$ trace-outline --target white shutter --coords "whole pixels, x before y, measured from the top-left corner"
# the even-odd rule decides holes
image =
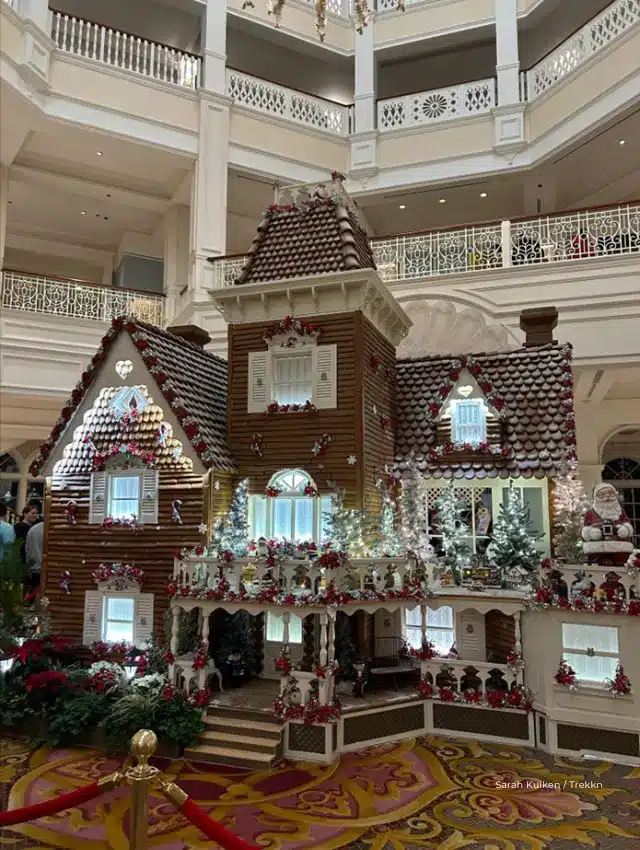
[[[102,611],[104,594],[99,591],[85,591],[85,597],[82,645],[88,646],[102,639]]]
[[[460,659],[464,661],[467,660],[485,661],[485,624],[484,615],[474,610],[467,610],[462,612],[461,616],[460,633],[460,638],[457,644]]]
[[[337,348],[336,344],[316,346],[314,350],[314,370],[315,382],[313,402],[317,408],[337,408]]]
[[[158,479],[158,470],[147,470],[142,473],[141,480],[140,523],[145,524],[156,524],[158,521],[158,498],[159,494]]]
[[[271,400],[270,361],[272,355],[268,352],[250,352],[248,358],[248,412],[264,412]]]
[[[154,598],[152,593],[140,593],[136,598],[136,617],[134,635],[134,644],[139,649],[145,649],[150,640],[153,630],[153,622]]]
[[[92,474],[91,479],[90,495],[89,520],[89,524],[102,524],[106,514],[106,507],[107,474],[103,471],[97,471]]]

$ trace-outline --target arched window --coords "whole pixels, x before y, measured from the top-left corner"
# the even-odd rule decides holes
[[[251,537],[256,540],[262,538],[291,541],[296,543],[311,542],[320,543],[329,538],[330,515],[332,507],[332,498],[310,495],[316,488],[314,481],[306,472],[298,469],[279,470],[270,480],[269,487],[281,492],[275,497],[252,495],[249,501],[249,520]]]
[[[640,461],[622,457],[609,461],[604,468],[602,475],[603,480],[640,480]]]

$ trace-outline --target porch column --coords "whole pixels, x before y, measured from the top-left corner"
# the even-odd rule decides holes
[[[319,660],[320,666],[326,666],[328,658],[327,649],[327,631],[328,615],[325,611],[320,614],[320,643]]]
[[[521,611],[517,611],[513,614],[515,626],[515,650],[518,654],[522,652],[521,633]]]
[[[328,620],[328,663],[331,664],[335,661],[335,616],[329,615]]]
[[[282,615],[283,623],[283,642],[284,646],[288,646],[289,642],[289,629],[290,619],[291,615],[289,611],[285,611]]]
[[[202,642],[208,645],[210,624],[209,621],[209,613],[203,608],[200,609],[202,619],[201,628],[202,638]]]
[[[428,609],[426,605],[422,604],[420,607],[421,615],[421,628],[422,640],[421,642],[422,646],[425,646],[427,641],[427,631],[428,613]]]
[[[171,635],[170,644],[170,650],[176,657],[178,650],[179,625],[180,619],[180,608],[176,607],[173,610]]]
[[[495,17],[497,57],[496,68],[498,91],[498,106],[505,106],[520,103],[519,80],[519,72],[520,68],[519,59],[517,13],[517,0],[495,0]]]

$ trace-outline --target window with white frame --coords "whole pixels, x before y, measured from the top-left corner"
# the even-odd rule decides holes
[[[92,473],[91,485],[89,523],[94,524],[101,524],[107,516],[117,520],[134,518],[136,522],[144,524],[156,523],[158,514],[158,492],[159,482],[158,471],[141,466],[137,467],[118,468],[117,458],[111,467]]]
[[[433,644],[438,654],[443,655],[447,654],[455,642],[455,630],[453,609],[447,605],[436,609],[427,608],[427,640]],[[420,607],[405,610],[405,639],[411,648],[420,649],[422,644],[422,624]]]
[[[456,400],[452,402],[451,411],[451,419],[452,441],[456,443],[469,443],[476,445],[486,440],[486,416],[484,402],[480,399],[469,399],[467,400]]]
[[[619,661],[618,629],[616,627],[562,623],[563,658],[574,670],[579,680],[584,684],[596,686],[601,686],[605,684],[605,680],[614,678],[616,667]]]
[[[284,623],[283,618],[269,611],[266,618],[266,641],[270,642],[274,642],[282,644],[284,640]],[[289,623],[289,638],[288,642],[291,644],[302,644],[302,618],[292,614]]]
[[[315,487],[312,478],[301,470],[285,470],[273,476],[269,485],[281,491],[277,497],[270,497],[251,495],[249,501],[249,522],[251,538],[258,541],[261,537],[276,540],[289,540],[296,543],[311,542],[321,543],[329,539],[330,533],[332,502],[331,497],[307,496],[304,491],[308,486]]]
[[[248,413],[264,412],[274,402],[280,405],[304,405],[307,401],[320,409],[337,407],[337,344],[316,345],[314,340],[312,343],[302,343],[288,347],[274,347],[268,351],[250,352],[248,356]]]
[[[142,483],[140,474],[113,474],[109,478],[109,497],[108,514],[116,520],[133,516],[138,520],[140,512],[141,491]]]
[[[274,354],[272,362],[273,368],[272,399],[280,405],[303,405],[307,402],[311,402],[313,393],[312,368],[312,350],[303,350],[298,352],[285,352]]]
[[[102,629],[102,640],[109,642],[117,642],[124,641],[128,643],[134,643],[135,621],[135,598],[131,597],[113,596],[105,595],[103,602]]]

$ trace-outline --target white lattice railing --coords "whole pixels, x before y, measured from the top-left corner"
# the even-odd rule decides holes
[[[626,205],[610,208],[556,215],[483,226],[469,226],[449,231],[440,231],[375,240],[371,243],[380,276],[387,282],[486,270],[492,268],[526,266],[536,264],[587,259],[640,252],[640,205]]]
[[[351,5],[351,0],[326,0],[326,13],[340,17],[349,18],[351,11],[350,7]],[[318,0],[302,0],[307,4],[315,6],[317,1]]]
[[[400,97],[378,101],[378,127],[381,132],[451,120],[456,118],[486,114],[496,105],[495,79],[488,79],[431,91],[416,93]]]
[[[80,283],[75,281],[30,274],[17,271],[3,271],[2,276],[1,302],[3,309],[13,309],[110,323],[112,318],[126,314],[159,326],[163,324],[164,300],[162,296],[133,291]]]
[[[95,23],[53,10],[52,15],[52,38],[58,48],[67,52],[164,82],[192,89],[196,88],[199,81],[201,60],[198,56]]]
[[[631,28],[640,23],[640,0],[615,0],[615,1],[531,69],[527,73],[528,98],[531,102],[574,71],[591,57],[628,32]]]
[[[608,208],[477,226],[469,226],[447,231],[437,231],[372,240],[373,253],[381,277],[388,282],[480,271],[493,268],[526,266],[543,263],[593,259],[616,255],[640,254],[640,204],[630,204]],[[232,286],[244,263],[244,258],[220,257],[214,261],[215,288]]]
[[[227,78],[226,93],[237,105],[304,126],[345,137],[349,131],[349,107],[300,93],[227,68]]]

